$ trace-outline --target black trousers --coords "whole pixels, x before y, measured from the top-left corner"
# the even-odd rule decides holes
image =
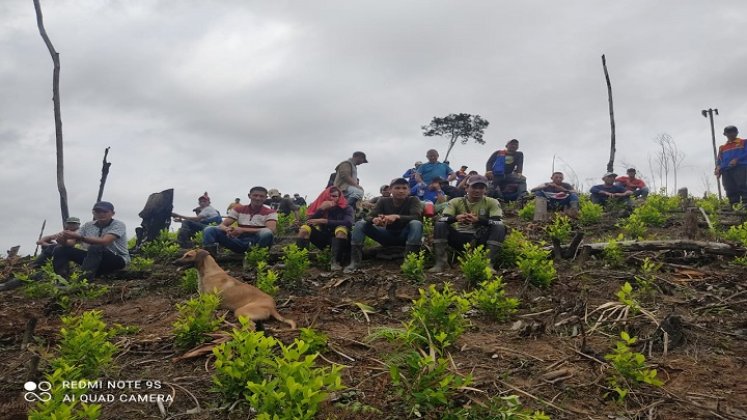
[[[730,204],[735,204],[740,203],[747,205],[747,166],[737,166],[723,170],[722,169],[721,176],[723,185]]]
[[[101,245],[92,245],[86,250],[65,246],[56,246],[53,253],[53,265],[55,273],[65,277],[69,277],[69,264],[71,261],[77,264],[81,265],[89,280],[93,280],[94,276],[110,273],[124,268],[126,264],[124,259],[110,251]]]
[[[465,244],[474,242],[475,245],[496,245],[500,244],[504,241],[506,234],[506,228],[504,224],[499,222],[485,226],[480,226],[475,233],[461,232],[448,223],[439,221],[435,223],[434,232],[434,241],[447,241],[449,246],[455,249],[459,250],[463,249]]]

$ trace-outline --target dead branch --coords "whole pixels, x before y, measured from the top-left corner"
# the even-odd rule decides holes
[[[642,251],[668,251],[672,250],[691,251],[727,256],[743,256],[746,250],[740,247],[736,247],[725,243],[683,240],[665,240],[639,241],[629,240],[627,241],[621,241],[617,243],[623,251],[629,252]],[[608,243],[598,243],[584,244],[583,248],[593,253],[600,253],[607,247]]]

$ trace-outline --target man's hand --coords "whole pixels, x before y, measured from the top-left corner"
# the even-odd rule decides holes
[[[325,201],[320,204],[318,208],[318,209],[323,210],[325,210],[333,207],[337,204],[335,202],[330,200],[331,201]]]
[[[456,216],[455,218],[459,223],[466,224],[473,224],[477,222],[478,218],[477,216],[471,213],[464,213]]]
[[[731,159],[728,165],[730,167],[734,167],[736,166],[738,162],[737,158]]]
[[[373,217],[372,222],[375,226],[384,227],[386,226],[386,220],[385,216],[378,216],[374,218]]]
[[[318,219],[308,219],[306,223],[311,226],[319,225],[323,225],[327,224],[328,220],[326,219],[320,218],[316,218]]]
[[[720,167],[717,166],[714,171],[714,175],[717,177],[720,177],[721,174]]]
[[[243,232],[244,234],[244,229],[239,227],[236,227],[230,226],[226,228],[226,232],[228,236],[234,238],[239,237]]]

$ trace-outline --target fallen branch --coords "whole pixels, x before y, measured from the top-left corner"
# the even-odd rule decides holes
[[[701,252],[711,254],[729,256],[739,256],[744,255],[747,250],[743,248],[730,245],[725,243],[681,240],[636,241],[632,240],[616,242],[623,252],[638,251],[676,250]],[[607,241],[603,243],[597,243],[585,244],[582,248],[588,250],[593,253],[601,253],[608,245]]]

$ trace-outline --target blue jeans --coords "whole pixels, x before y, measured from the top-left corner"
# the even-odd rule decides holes
[[[565,198],[561,199],[557,199],[552,196],[552,194],[546,193],[542,191],[535,192],[535,196],[546,198],[548,203],[548,209],[571,208],[578,209],[579,201],[577,194],[573,193],[569,193]]]
[[[363,245],[366,236],[368,236],[383,246],[391,246],[412,245],[417,246],[421,245],[422,240],[423,226],[421,221],[417,220],[411,220],[403,230],[390,230],[374,225],[371,221],[360,220],[354,225],[351,237],[351,245]]]
[[[252,246],[256,246],[269,248],[272,244],[274,239],[273,232],[267,228],[261,228],[258,232],[243,234],[238,237],[229,237],[226,232],[215,226],[205,227],[204,234],[203,245],[208,246],[217,243],[227,248],[236,253],[244,253],[249,250]]]
[[[648,196],[649,192],[649,188],[648,187],[644,187],[642,188],[641,188],[634,190],[632,196],[635,197],[641,197],[645,198]]]

